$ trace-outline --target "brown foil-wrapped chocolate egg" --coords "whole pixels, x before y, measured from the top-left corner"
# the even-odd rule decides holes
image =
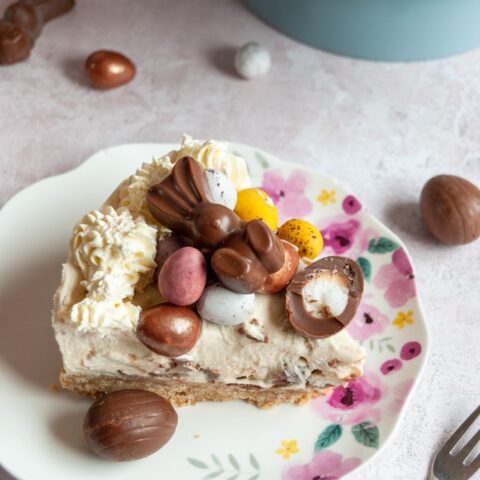
[[[117,52],[104,50],[100,50],[91,54],[87,59],[85,65],[86,70],[91,83],[95,88],[102,89],[108,89],[117,87],[127,83],[133,79],[136,73],[136,68],[133,62],[128,58],[122,54]]]
[[[98,455],[109,460],[122,461],[136,460],[150,455],[165,445],[173,435],[176,429],[178,417],[173,407],[166,399],[152,392],[134,389],[119,391],[105,395],[93,403],[85,416],[83,429],[86,440],[92,450]]]
[[[472,242],[480,236],[480,190],[474,185],[461,177],[449,175],[440,175],[430,179],[425,185],[421,194],[420,205],[423,218],[430,232],[441,242],[448,245],[457,245]]]
[[[286,312],[291,325],[297,330],[307,336],[315,338],[326,338],[339,332],[352,320],[358,308],[363,292],[364,283],[362,271],[356,262],[346,257],[332,256],[318,260],[294,276],[287,288],[286,297]]]
[[[187,307],[174,305],[166,303],[158,305],[143,312],[137,327],[137,338],[147,347],[157,353],[169,357],[176,357],[185,354],[193,348],[200,334],[201,328],[201,321],[197,314],[191,309]]]

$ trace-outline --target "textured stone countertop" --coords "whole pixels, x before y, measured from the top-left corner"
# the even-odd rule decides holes
[[[109,1],[81,0],[72,14],[48,25],[28,62],[0,69],[0,205],[4,204],[14,193],[40,179],[73,168],[99,149],[127,142],[176,142],[183,131],[198,137],[226,139],[255,145],[285,160],[312,166],[338,178],[360,197],[369,210],[403,238],[413,258],[421,296],[431,331],[431,356],[407,414],[390,444],[363,471],[350,475],[350,480],[377,479],[401,480],[425,478],[432,453],[479,402],[480,326],[480,300],[479,289],[480,243],[449,249],[433,242],[420,221],[417,202],[422,185],[429,177],[441,173],[459,174],[480,184],[480,50],[445,60],[410,64],[384,64],[341,58],[301,45],[277,33],[250,14],[240,2],[222,0],[184,1]],[[94,91],[85,82],[82,66],[85,56],[98,48],[112,48],[128,54],[138,65],[138,77],[126,87],[106,92]],[[273,67],[267,77],[251,82],[240,80],[231,71],[231,56],[233,48],[253,39],[262,43],[272,51]],[[1,11],[9,3],[0,0]]]

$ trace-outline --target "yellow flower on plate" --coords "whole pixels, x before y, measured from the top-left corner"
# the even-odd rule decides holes
[[[330,190],[322,189],[321,193],[315,199],[323,205],[326,206],[330,203],[331,204],[335,204],[336,202],[336,191],[334,190]]]
[[[283,459],[288,460],[289,460],[291,455],[295,454],[300,452],[300,451],[297,445],[297,440],[283,440],[281,443],[281,448],[275,450],[275,453],[281,455]]]
[[[398,329],[402,329],[407,325],[412,325],[414,322],[413,316],[413,312],[414,311],[410,310],[406,312],[399,311],[401,312],[398,312],[396,318],[392,321],[393,325],[397,327]]]

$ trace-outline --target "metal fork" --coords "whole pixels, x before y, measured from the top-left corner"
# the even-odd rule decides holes
[[[433,466],[433,474],[432,478],[436,478],[439,480],[467,480],[473,476],[480,468],[480,454],[475,457],[467,466],[464,462],[480,440],[480,430],[476,432],[470,440],[459,451],[452,455],[452,451],[478,417],[480,416],[480,405],[460,426],[447,441],[437,454]]]

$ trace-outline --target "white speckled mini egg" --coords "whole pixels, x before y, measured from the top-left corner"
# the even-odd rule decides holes
[[[225,174],[217,170],[207,169],[205,173],[206,194],[208,199],[213,203],[222,205],[233,210],[236,204],[237,198],[237,193],[233,184]]]
[[[203,293],[196,306],[199,314],[202,318],[218,324],[231,326],[239,324],[248,320],[253,316],[255,309],[255,294],[242,294],[235,292],[216,284],[206,288]]]
[[[237,52],[236,52],[234,61],[236,69],[239,75],[247,79],[251,79],[265,75],[271,67],[271,59],[269,51],[264,47],[254,42],[250,42],[239,48]]]

